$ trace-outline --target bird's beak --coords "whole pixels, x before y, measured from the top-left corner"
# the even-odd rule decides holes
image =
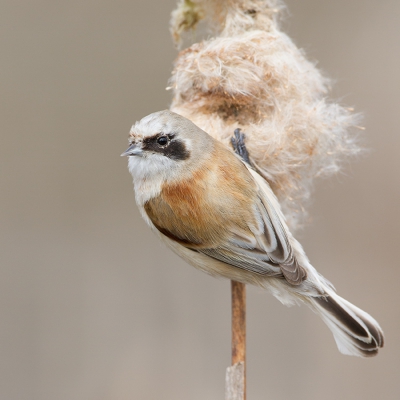
[[[143,152],[142,150],[137,144],[133,143],[126,151],[121,154],[121,156],[141,156]]]

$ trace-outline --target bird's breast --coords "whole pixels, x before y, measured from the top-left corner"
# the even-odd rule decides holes
[[[218,163],[211,166],[201,168],[191,174],[190,178],[163,184],[159,194],[148,200],[144,205],[144,209],[147,215],[157,229],[166,236],[183,244],[190,247],[215,247],[222,244],[235,232],[241,231],[250,233],[249,226],[256,224],[252,206],[255,195],[254,184],[249,173],[242,163],[229,153],[233,160],[220,158]]]

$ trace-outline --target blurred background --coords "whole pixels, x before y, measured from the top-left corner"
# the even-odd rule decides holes
[[[169,106],[170,94],[165,89],[176,53],[168,32],[169,17],[176,0],[151,2],[142,0],[89,1],[2,1],[0,7],[0,108],[1,112],[0,181],[1,270],[0,291],[0,399],[9,400],[129,400],[224,399],[224,371],[230,363],[230,282],[214,279],[198,272],[161,245],[142,220],[135,205],[131,179],[121,152],[126,148],[130,125],[143,116]],[[377,318],[386,333],[386,346],[375,359],[346,358],[338,352],[331,333],[317,317],[305,307],[286,308],[269,295],[257,289],[248,288],[248,399],[400,399],[400,270],[398,256],[400,233],[400,144],[399,125],[400,83],[400,1],[289,0],[284,28],[327,75],[335,79],[334,97],[366,114],[364,144],[371,152],[349,164],[340,176],[317,184],[308,226],[298,235],[315,267],[334,283],[340,294]]]

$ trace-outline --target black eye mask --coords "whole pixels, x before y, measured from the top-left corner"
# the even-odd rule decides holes
[[[190,155],[190,153],[185,146],[184,142],[174,137],[175,135],[171,134],[167,135],[163,134],[158,134],[153,136],[143,139],[143,143],[142,147],[143,151],[148,151],[161,154],[165,156],[174,160],[186,160]]]

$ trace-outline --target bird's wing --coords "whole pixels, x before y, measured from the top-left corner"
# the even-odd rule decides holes
[[[300,285],[306,278],[307,261],[300,245],[292,236],[287,227],[277,199],[266,181],[247,164],[243,163],[251,175],[256,186],[256,196],[251,199],[253,215],[244,217],[248,224],[240,226],[228,220],[219,230],[223,231],[224,240],[195,240],[198,235],[197,231],[186,222],[183,226],[177,226],[182,223],[171,205],[160,197],[145,204],[144,211],[154,227],[163,235],[182,246],[228,264],[260,275],[269,276],[284,277],[291,285]],[[215,222],[213,235],[219,233],[215,229]],[[225,200],[229,202],[229,197]],[[190,202],[186,202],[187,207]]]
[[[195,250],[211,257],[242,269],[266,276],[283,276],[291,285],[299,285],[307,278],[306,268],[301,266],[293,248],[294,240],[286,224],[278,202],[268,183],[256,172],[246,165],[258,186],[258,197],[254,210],[259,227],[252,227],[248,234],[233,232],[230,239],[225,245],[212,248],[199,248]]]

